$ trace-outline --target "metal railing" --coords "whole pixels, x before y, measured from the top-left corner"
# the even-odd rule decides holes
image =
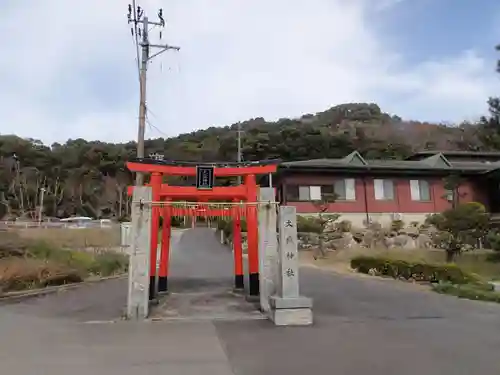
[[[81,228],[110,228],[117,225],[117,223],[111,222],[103,222],[100,220],[95,220],[91,221],[78,223],[66,222],[51,221],[53,222],[46,221],[48,222],[26,221],[0,221],[0,229],[7,229],[11,228],[15,229],[28,228],[72,228],[76,229]]]

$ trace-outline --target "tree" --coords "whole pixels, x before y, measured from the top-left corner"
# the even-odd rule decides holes
[[[489,112],[489,116],[485,116],[481,117],[479,125],[479,136],[483,143],[489,148],[495,150],[500,150],[500,97],[490,97],[488,100]],[[497,61],[496,71],[500,73],[500,60]],[[500,45],[496,46],[496,51],[500,51]]]
[[[456,174],[452,174],[443,179],[443,185],[444,189],[448,191],[442,198],[448,200],[451,204],[451,208],[453,209],[457,208],[460,202],[460,198],[464,198],[465,194],[460,192],[460,187],[463,182],[462,176]]]
[[[479,239],[485,236],[489,227],[489,216],[481,203],[471,202],[458,205],[439,214],[432,215],[426,220],[427,224],[431,224],[441,231],[434,239],[437,245],[446,251],[446,262],[452,262],[456,255],[467,248],[473,249],[477,247]]]
[[[48,216],[60,217],[77,214],[82,214],[106,218],[126,217],[130,213],[129,200],[126,187],[133,183],[132,176],[125,166],[126,161],[136,156],[136,142],[120,143],[116,144],[78,139],[46,146],[37,140],[20,138],[13,135],[1,135],[0,140],[0,217],[31,217],[36,211],[39,200],[39,188],[43,186],[46,190],[43,212]],[[424,147],[446,150],[452,148],[481,149],[492,148],[488,133],[500,143],[498,120],[499,106],[489,119],[490,130],[482,132],[487,143],[482,143],[478,124],[471,124],[466,132],[458,128],[414,121],[403,121],[396,115],[385,113],[375,103],[348,103],[334,106],[324,111],[292,119],[282,119],[272,122],[259,117],[240,123],[243,132],[243,160],[254,160],[278,158],[285,161],[319,158],[340,158],[357,149],[364,157],[401,159]],[[223,127],[214,127],[169,138],[148,139],[145,143],[145,154],[158,153],[171,160],[210,161],[216,160],[225,161],[236,160],[237,146],[237,124]],[[192,178],[177,178],[172,184],[193,184]],[[231,182],[217,179],[216,184],[227,184]],[[492,102],[492,108],[499,103]]]
[[[318,249],[322,258],[326,258],[326,251],[324,247],[325,240],[328,232],[329,227],[341,216],[338,214],[327,214],[328,209],[330,204],[334,202],[337,197],[333,192],[329,194],[322,194],[322,198],[319,200],[315,200],[312,202],[318,211],[318,217],[317,221],[319,226],[319,238]],[[316,254],[313,258],[317,259]]]

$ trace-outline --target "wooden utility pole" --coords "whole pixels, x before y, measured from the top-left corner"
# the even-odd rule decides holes
[[[162,37],[162,30],[165,26],[165,21],[163,17],[163,10],[159,8],[158,15],[159,22],[150,21],[144,14],[144,10],[140,6],[136,6],[136,1],[133,1],[133,4],[129,4],[128,9],[128,24],[132,23],[131,33],[135,37],[137,57],[139,61],[139,45],[141,46],[141,54],[139,70],[140,95],[139,114],[137,149],[137,158],[144,158],[144,147],[147,110],[146,100],[147,68],[148,63],[155,57],[168,50],[174,50],[179,51],[181,47],[172,46],[165,44],[151,44],[149,38],[149,25],[160,27],[160,40]],[[139,172],[136,175],[136,185],[141,186],[144,182],[143,174]],[[150,57],[151,48],[160,49]],[[140,44],[138,37],[142,38]]]

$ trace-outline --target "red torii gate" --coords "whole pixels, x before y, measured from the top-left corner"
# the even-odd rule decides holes
[[[257,214],[258,186],[256,182],[256,175],[276,173],[277,167],[277,161],[252,162],[245,164],[239,164],[228,163],[218,166],[213,163],[205,163],[201,166],[192,163],[172,162],[153,159],[138,159],[126,163],[127,167],[130,171],[151,174],[150,183],[146,185],[152,186],[152,200],[160,205],[152,205],[152,228],[150,250],[150,275],[149,298],[153,300],[156,296],[156,266],[160,216],[163,216],[163,223],[161,243],[160,262],[158,277],[158,292],[164,292],[168,291],[168,279],[171,227],[171,217],[175,215],[204,216],[203,212],[211,216],[227,216],[227,210],[207,208],[205,210],[175,207],[172,202],[181,199],[196,199],[200,202],[207,202],[211,200],[228,200],[235,203],[230,212],[233,219],[234,266],[235,288],[244,289],[244,284],[241,229],[241,216],[246,216],[247,226],[249,293],[252,297],[259,295],[258,229]],[[210,187],[201,189],[197,187],[187,186],[172,186],[163,182],[163,176],[197,176],[198,168],[207,167],[213,168],[212,183]],[[213,187],[213,181],[214,177],[228,177],[239,176],[244,177],[244,185],[225,187]],[[238,202],[245,202],[243,209],[239,207]],[[128,193],[132,194],[134,188],[129,186]]]

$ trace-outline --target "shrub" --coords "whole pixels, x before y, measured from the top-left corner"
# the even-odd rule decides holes
[[[227,238],[231,238],[233,234],[233,219],[222,219],[222,218],[217,221],[217,229],[223,231],[225,237]],[[247,232],[247,224],[246,220],[242,218],[241,221],[241,231],[242,233]]]
[[[184,227],[184,219],[183,217],[173,216],[171,218],[171,227],[174,227],[179,228]],[[163,218],[164,217],[160,216],[159,221],[159,228],[161,229],[163,225]]]
[[[351,267],[359,272],[367,274],[374,269],[378,274],[391,277],[397,279],[401,278],[407,280],[412,279],[418,281],[435,283],[438,282],[449,282],[453,284],[461,284],[474,283],[479,284],[483,282],[478,276],[465,272],[461,268],[454,264],[435,264],[392,259],[384,257],[359,256],[351,259]]]
[[[323,228],[322,227],[321,223],[319,222],[318,218],[312,217],[307,217],[298,215],[297,218],[297,230],[298,232],[307,233],[321,233]]]
[[[486,237],[486,241],[489,246],[492,250],[499,251],[500,251],[500,232],[497,230],[490,230],[487,235]]]
[[[399,232],[400,231],[404,228],[405,224],[404,221],[400,220],[393,220],[391,223],[391,231]]]
[[[88,268],[89,272],[95,275],[104,276],[110,276],[118,273],[122,273],[127,271],[128,267],[128,260],[126,256],[122,254],[112,253],[102,253],[95,256],[92,263]]]
[[[219,219],[217,222],[217,229],[220,230],[224,230],[227,224],[227,220],[223,219]]]

